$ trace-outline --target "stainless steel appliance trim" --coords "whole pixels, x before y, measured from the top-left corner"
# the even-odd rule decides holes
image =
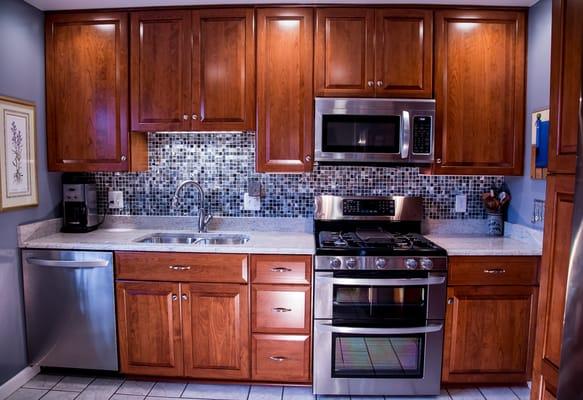
[[[386,196],[388,197],[346,196],[321,195],[315,197],[315,201],[314,220],[372,220],[405,221],[421,221],[423,218],[423,198],[414,196]],[[395,203],[395,216],[345,216],[343,213],[343,200],[393,200]]]
[[[423,286],[440,285],[446,283],[446,277],[444,276],[439,277],[417,278],[389,279],[381,279],[341,278],[330,278],[321,276],[318,278],[325,282],[330,281],[333,285],[344,286],[355,286],[359,285],[370,286]]]
[[[402,111],[401,126],[401,141],[400,139],[401,149],[400,153],[402,159],[406,159],[409,157],[410,135],[410,121],[409,112],[405,110]]]
[[[440,390],[442,354],[443,338],[443,329],[433,332],[425,333],[423,377],[418,379],[412,378],[392,378],[388,379],[368,378],[332,378],[332,333],[327,326],[333,322],[329,320],[314,320],[314,351],[313,390],[316,395],[416,395],[438,395]],[[428,321],[428,324],[439,323],[444,323],[440,321]]]
[[[87,260],[83,261],[69,260],[52,260],[30,257],[26,259],[29,264],[48,267],[69,268],[106,268],[109,266],[109,262],[106,260]]]
[[[412,334],[430,333],[440,331],[444,328],[442,323],[438,323],[436,324],[428,324],[422,327],[387,328],[374,328],[354,327],[338,326],[331,324],[320,324],[323,330],[327,330],[336,333],[359,334],[385,334],[389,335]]]

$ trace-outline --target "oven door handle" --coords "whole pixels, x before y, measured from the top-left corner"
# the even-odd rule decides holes
[[[334,285],[341,286],[354,286],[358,285],[373,286],[427,286],[440,285],[444,284],[446,280],[445,276],[434,276],[426,278],[413,278],[391,279],[374,279],[346,278],[317,277],[318,280],[322,280],[330,282]]]
[[[349,327],[335,326],[331,324],[318,324],[318,327],[322,327],[326,331],[334,333],[355,334],[381,334],[388,335],[411,334],[420,334],[438,332],[443,329],[443,324],[439,323],[440,324],[428,324],[427,326],[417,327],[391,328],[373,328]]]

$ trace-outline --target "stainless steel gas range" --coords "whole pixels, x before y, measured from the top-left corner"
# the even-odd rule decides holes
[[[379,198],[320,196],[316,198],[315,222],[316,244],[314,291],[314,393],[344,395],[438,395],[440,390],[444,319],[446,296],[447,256],[446,251],[420,235],[423,211],[422,198],[397,196]]]

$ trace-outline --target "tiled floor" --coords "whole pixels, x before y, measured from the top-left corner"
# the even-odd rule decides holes
[[[61,376],[45,374],[39,374],[10,396],[8,400],[134,400],[174,400],[178,398],[185,399],[240,400],[312,400],[316,398],[311,393],[311,388],[270,386],[228,385],[190,383],[137,381],[103,377],[69,376]],[[477,387],[475,388],[442,390],[441,395],[436,397],[352,397],[353,400],[381,400],[385,399],[396,400],[430,399],[441,400],[529,400],[529,387]],[[318,396],[318,399],[350,400],[349,396]]]

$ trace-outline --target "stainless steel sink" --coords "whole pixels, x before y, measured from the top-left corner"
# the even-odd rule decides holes
[[[138,239],[135,241],[141,243],[164,244],[183,244],[206,245],[237,245],[244,244],[249,241],[249,237],[245,235],[235,234],[216,234],[194,233],[155,233]]]

